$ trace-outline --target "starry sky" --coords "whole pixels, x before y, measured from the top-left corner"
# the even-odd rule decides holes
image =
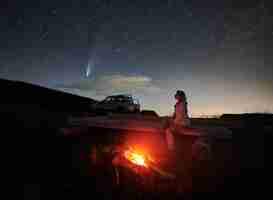
[[[100,100],[109,95],[121,93],[130,93],[139,98],[143,108],[156,110],[160,115],[168,115],[173,112],[174,94],[177,89],[181,89],[185,91],[188,97],[190,116],[211,115],[218,115],[224,113],[263,112],[273,112],[273,44],[273,10],[269,7],[270,1],[260,0],[148,0],[144,1],[122,0],[46,0],[1,0],[0,7],[0,78],[23,81]]]

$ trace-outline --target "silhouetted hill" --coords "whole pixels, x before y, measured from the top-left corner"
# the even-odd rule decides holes
[[[47,179],[51,179],[54,177],[60,177],[65,171],[66,167],[65,157],[70,157],[70,150],[63,143],[62,137],[58,137],[59,129],[66,124],[68,116],[82,114],[87,112],[90,106],[95,100],[42,87],[35,85],[22,82],[5,80],[0,80],[0,88],[1,92],[0,107],[1,137],[6,136],[3,140],[6,144],[5,152],[12,161],[5,161],[11,166],[18,166],[19,162],[18,172],[23,179],[32,182],[42,182]],[[17,152],[24,156],[18,156],[18,161],[16,157]],[[59,179],[54,178],[54,182]],[[12,170],[11,174],[15,173]]]
[[[73,112],[87,112],[90,105],[96,101],[90,98],[83,97],[63,92],[43,87],[23,82],[6,80],[0,79],[0,83],[1,99],[0,101],[3,106],[3,104],[16,105],[36,105],[40,107],[49,111],[70,113]]]
[[[224,114],[219,118],[222,119],[273,119],[273,114],[269,113],[244,113],[242,114]]]

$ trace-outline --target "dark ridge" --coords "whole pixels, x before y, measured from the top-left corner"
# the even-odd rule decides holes
[[[224,114],[219,118],[222,119],[228,119],[245,120],[253,120],[251,119],[260,120],[272,120],[273,118],[273,114],[269,113],[243,113],[241,114]]]
[[[35,85],[28,83],[17,81],[12,81],[8,80],[0,79],[0,89],[2,93],[1,98],[1,104],[7,105],[36,105],[40,107],[49,111],[70,113],[77,112],[87,112],[91,104],[95,103],[96,101],[90,98],[83,97],[55,90]]]

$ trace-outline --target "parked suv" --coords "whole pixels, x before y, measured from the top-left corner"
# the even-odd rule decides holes
[[[121,112],[138,112],[140,111],[140,107],[139,100],[135,98],[132,97],[132,95],[127,95],[121,94],[123,95],[115,95],[106,97],[105,99],[95,104],[94,104],[93,108],[98,111]]]

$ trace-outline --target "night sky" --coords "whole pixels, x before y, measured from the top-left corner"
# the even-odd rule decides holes
[[[108,0],[42,0],[1,0],[0,7],[0,78],[29,82],[43,86],[97,99],[101,99],[108,95],[120,93],[130,93],[138,97],[145,109],[155,109],[158,113],[163,115],[170,114],[173,110],[174,99],[173,95],[178,88],[184,90],[188,96],[189,109],[192,116],[205,115],[212,115],[225,113],[260,112],[273,112],[273,10],[269,7],[270,1],[262,0],[161,0],[130,1]]]

